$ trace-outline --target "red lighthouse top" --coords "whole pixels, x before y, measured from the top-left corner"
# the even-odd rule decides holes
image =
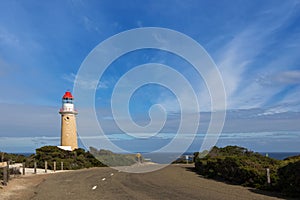
[[[73,97],[70,91],[66,91],[63,97],[63,99],[68,99],[66,98],[70,99],[73,99]]]

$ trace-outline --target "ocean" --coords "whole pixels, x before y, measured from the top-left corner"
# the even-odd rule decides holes
[[[22,155],[26,157],[28,157],[33,154],[34,154],[36,153],[31,153],[25,152],[27,153],[12,153],[10,154]]]
[[[267,155],[271,158],[273,158],[278,160],[282,160],[288,157],[299,155],[300,155],[300,152],[258,152],[263,155],[269,154]]]

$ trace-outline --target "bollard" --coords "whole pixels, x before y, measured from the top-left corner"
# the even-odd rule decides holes
[[[55,173],[56,169],[56,161],[54,161],[53,166],[53,170]]]
[[[22,166],[22,174],[25,175],[25,163],[23,161]]]
[[[61,169],[63,172],[63,162],[61,162]]]
[[[47,173],[47,161],[45,161],[45,173]]]
[[[271,182],[270,176],[270,172],[269,168],[266,169],[267,177],[267,183],[270,184]]]
[[[35,160],[34,163],[34,174],[37,174],[37,164]]]

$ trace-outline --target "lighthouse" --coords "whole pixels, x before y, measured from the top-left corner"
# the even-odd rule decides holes
[[[61,148],[65,150],[73,150],[78,148],[77,138],[76,117],[76,115],[79,113],[75,110],[74,105],[74,98],[71,93],[70,91],[67,91],[62,98],[62,106],[59,112],[61,115],[61,146],[58,147]]]

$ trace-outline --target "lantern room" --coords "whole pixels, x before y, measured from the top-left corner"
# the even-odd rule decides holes
[[[62,98],[62,106],[60,110],[60,113],[72,113],[77,114],[77,112],[74,108],[74,98],[70,91],[66,91]]]
[[[62,99],[62,100],[63,105],[65,103],[69,103],[73,104],[74,102],[73,101],[74,99],[70,91],[66,91]]]

